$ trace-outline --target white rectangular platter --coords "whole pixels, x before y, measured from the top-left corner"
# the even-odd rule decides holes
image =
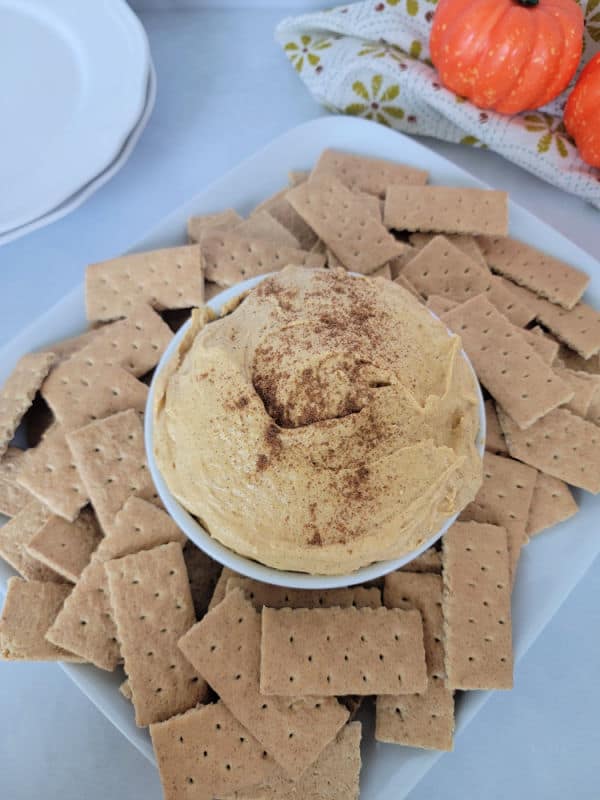
[[[399,161],[429,170],[431,183],[459,186],[484,186],[477,179],[415,141],[379,125],[356,119],[338,116],[311,121],[287,132],[170,215],[133,249],[143,250],[180,244],[186,241],[186,222],[189,216],[233,207],[245,215],[259,202],[285,185],[288,170],[310,168],[324,148],[329,147]],[[537,538],[526,547],[521,558],[513,600],[514,640],[517,661],[523,656],[581,578],[600,550],[600,540],[594,530],[600,510],[600,498],[581,493],[578,499],[582,510],[574,518]],[[370,730],[366,730],[361,797],[383,800],[401,800],[441,756],[437,753],[376,743]],[[0,350],[0,384],[4,381],[16,361],[22,354],[83,330],[86,325],[82,284]],[[154,761],[148,731],[136,728],[131,705],[117,692],[123,673],[110,674],[87,665],[63,665],[64,670],[90,699],[149,760]],[[510,203],[510,233],[579,267],[592,275],[591,287],[585,296],[595,307],[600,307],[600,264],[560,234],[517,205]],[[457,704],[457,736],[489,697],[490,692],[473,692],[459,697]],[[0,560],[0,592],[13,571]]]

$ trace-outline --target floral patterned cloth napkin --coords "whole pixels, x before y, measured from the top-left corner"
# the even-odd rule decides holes
[[[588,166],[579,157],[575,146],[563,127],[562,114],[568,91],[542,109],[508,117],[489,111],[482,111],[467,101],[442,87],[429,58],[428,41],[436,0],[365,0],[358,3],[282,21],[276,29],[276,36],[295,69],[317,100],[330,110],[371,119],[407,133],[425,134],[449,141],[493,150],[552,184],[585,199],[600,209],[600,170]],[[579,0],[585,13],[584,64],[600,49],[600,0]]]

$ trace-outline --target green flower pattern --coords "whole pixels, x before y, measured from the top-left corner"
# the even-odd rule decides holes
[[[382,74],[377,74],[372,77],[369,89],[362,81],[355,81],[352,85],[352,90],[362,102],[355,102],[345,107],[345,113],[376,121],[387,126],[391,126],[394,120],[402,120],[405,114],[404,110],[399,106],[391,104],[400,95],[400,88],[398,84],[390,84],[385,88]]]
[[[422,51],[422,43],[415,39],[411,44],[408,53],[397,46],[383,42],[372,44],[363,45],[357,53],[358,56],[371,56],[374,58],[382,58],[387,57],[399,64],[401,68],[406,68],[406,58],[420,59]]]
[[[488,145],[483,142],[478,138],[472,135],[466,135],[458,142],[461,144],[479,148],[480,149],[488,149]]]
[[[526,130],[532,133],[542,133],[537,144],[537,149],[538,153],[543,154],[551,152],[552,144],[554,143],[556,150],[561,158],[567,158],[569,151],[569,147],[572,143],[568,135],[563,122],[558,118],[550,114],[543,112],[534,112],[523,115],[524,126]]]
[[[332,43],[330,39],[319,39],[315,40],[309,35],[302,35],[299,42],[291,41],[284,45],[284,49],[294,67],[298,73],[301,73],[305,65],[310,66],[318,70],[320,66],[321,57],[320,52],[330,47]]]

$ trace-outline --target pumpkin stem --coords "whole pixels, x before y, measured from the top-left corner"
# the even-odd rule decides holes
[[[517,3],[522,6],[527,8],[531,8],[535,7],[539,4],[539,0],[516,0]]]

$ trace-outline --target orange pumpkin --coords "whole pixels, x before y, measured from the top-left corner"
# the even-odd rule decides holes
[[[564,90],[574,75],[581,57],[583,36],[583,12],[574,0],[439,0],[430,35],[430,54],[444,86],[457,94],[467,98],[478,107],[509,114],[537,108],[549,102]]]
[[[600,167],[600,52],[590,60],[582,72],[573,90],[570,95],[565,109],[564,120],[567,130],[574,139],[582,159],[592,166]]]

